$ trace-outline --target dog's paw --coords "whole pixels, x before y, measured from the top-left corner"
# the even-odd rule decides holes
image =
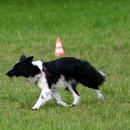
[[[39,106],[34,105],[32,108],[32,110],[38,110],[39,108]]]
[[[95,90],[96,94],[99,99],[104,100],[104,96],[102,94],[100,90]]]
[[[99,99],[104,100],[104,96],[102,94],[99,98]]]
[[[68,106],[67,107],[71,105],[68,104],[66,102],[64,106]]]
[[[66,103],[62,103],[61,105],[66,107],[70,105]]]
[[[98,98],[101,100],[104,100],[104,96],[101,94],[99,96],[98,94]]]
[[[71,107],[75,107],[77,105],[75,104],[70,104],[69,106]]]

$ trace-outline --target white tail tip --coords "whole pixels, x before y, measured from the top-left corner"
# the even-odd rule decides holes
[[[107,75],[101,71],[98,71],[101,75],[105,77]]]

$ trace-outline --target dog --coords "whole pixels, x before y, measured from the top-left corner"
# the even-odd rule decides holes
[[[53,61],[47,62],[41,61],[43,60],[33,61],[33,56],[28,57],[28,58],[24,55],[22,55],[19,61],[14,65],[12,69],[7,72],[6,75],[11,78],[19,77],[23,77],[28,81],[36,85],[41,91],[40,95],[36,103],[32,108],[33,110],[38,109],[44,104],[48,101],[52,99],[55,99],[57,103],[63,106],[73,106],[77,105],[79,102],[80,96],[76,89],[77,84],[80,83],[83,85],[88,87],[94,89],[99,99],[104,99],[104,97],[99,89],[99,86],[102,85],[105,80],[105,75],[102,71],[97,71],[89,62],[81,60],[71,57],[66,57],[57,59]],[[57,88],[65,88],[72,93],[72,94],[74,98],[73,103],[69,105],[62,100],[60,95],[57,90],[59,89]]]

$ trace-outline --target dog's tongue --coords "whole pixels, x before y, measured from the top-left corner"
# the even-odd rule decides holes
[[[11,78],[13,77],[7,76],[5,77],[7,78]]]

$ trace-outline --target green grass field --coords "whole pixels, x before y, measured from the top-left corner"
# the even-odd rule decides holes
[[[52,0],[0,0],[0,78],[0,130],[130,130],[130,52],[130,0]],[[48,61],[56,59],[54,55],[55,41],[57,37],[60,37],[65,50],[65,56],[72,56],[78,58],[87,60],[99,70],[103,71],[107,76],[106,81],[100,89],[105,97],[104,101],[98,100],[93,89],[86,88],[80,85],[77,88],[81,96],[79,104],[75,107],[62,107],[52,100],[47,103],[37,111],[32,111],[31,109],[39,96],[40,91],[33,85],[25,81],[21,78],[11,79],[7,79],[4,74],[12,67],[22,54],[26,54],[28,56],[34,56],[36,60],[42,59]],[[63,90],[60,90],[62,97],[66,102],[71,103],[73,99],[69,93]]]

